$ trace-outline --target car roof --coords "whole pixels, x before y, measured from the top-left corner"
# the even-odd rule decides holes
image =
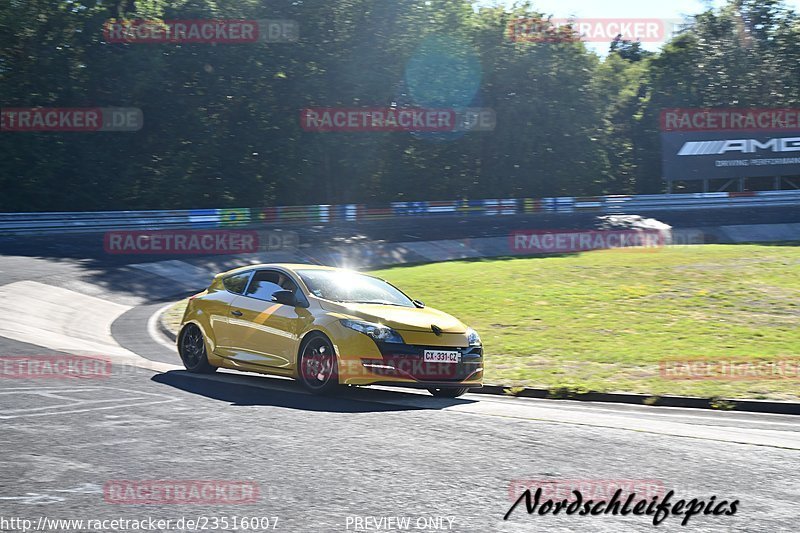
[[[313,264],[291,263],[266,263],[264,264],[255,264],[247,265],[223,272],[217,275],[218,276],[235,274],[236,273],[255,269],[280,268],[291,271],[302,270],[316,270],[343,271],[348,269]]]

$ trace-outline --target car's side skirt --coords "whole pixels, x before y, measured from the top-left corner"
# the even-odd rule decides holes
[[[287,377],[295,377],[295,373],[293,368],[289,369],[262,365],[257,364],[240,362],[220,355],[216,355],[215,365],[224,368],[248,372],[253,372],[268,375],[275,375]]]

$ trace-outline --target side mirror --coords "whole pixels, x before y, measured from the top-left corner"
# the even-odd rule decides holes
[[[412,300],[412,301],[417,308],[424,308],[425,306],[425,305],[422,301],[418,300]]]
[[[289,290],[280,290],[273,293],[272,297],[272,301],[277,303],[294,307],[297,306],[297,301],[295,297],[294,292]]]

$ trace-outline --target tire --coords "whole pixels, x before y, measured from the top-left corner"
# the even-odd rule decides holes
[[[461,396],[467,392],[470,388],[465,387],[461,388],[429,388],[428,390],[432,395],[436,397],[449,398],[455,398]]]
[[[297,375],[302,386],[314,394],[329,394],[339,389],[338,368],[337,358],[331,342],[327,337],[321,334],[310,334],[302,343],[298,356]]]
[[[188,324],[181,332],[178,347],[181,359],[185,367],[189,372],[203,374],[208,374],[216,372],[217,368],[211,365],[208,360],[205,341],[201,330],[195,324]]]

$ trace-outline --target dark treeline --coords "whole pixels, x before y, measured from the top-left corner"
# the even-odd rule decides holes
[[[792,107],[800,104],[800,25],[797,15],[777,0],[732,0],[725,8],[696,15],[657,55],[643,51],[637,43],[611,42],[608,57],[600,58],[580,42],[511,42],[507,24],[516,17],[539,16],[534,7],[473,9],[467,0],[51,0],[4,0],[0,6],[0,104],[4,107],[138,107],[144,112],[145,128],[135,133],[38,133],[4,132],[0,134],[0,211],[192,208],[467,198],[646,193],[663,193],[658,117],[661,108],[716,106]],[[386,107],[390,106],[489,107],[496,111],[497,129],[454,136],[401,133],[314,133],[301,130],[298,110],[307,107]],[[103,22],[114,17],[137,19],[293,19],[300,23],[300,41],[293,43],[223,44],[113,44],[103,41]]]

